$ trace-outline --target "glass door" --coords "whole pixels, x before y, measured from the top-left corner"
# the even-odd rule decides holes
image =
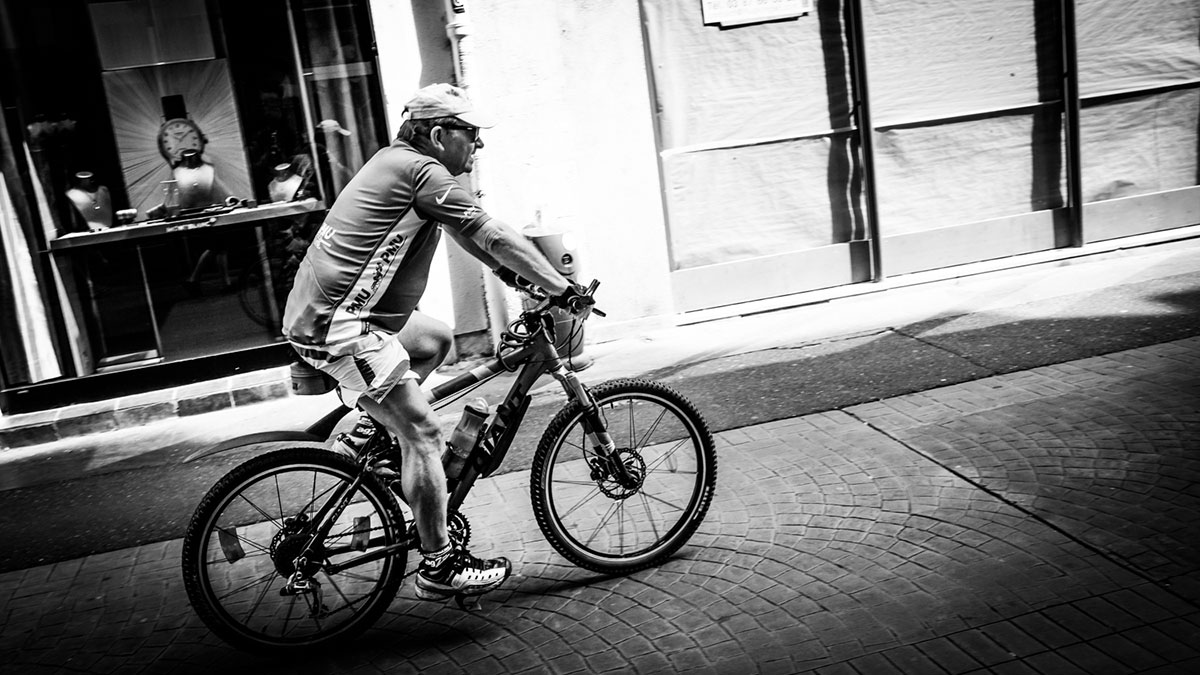
[[[290,6],[303,79],[310,106],[310,123],[325,201],[329,205],[360,168],[386,141],[388,135],[383,107],[372,27],[367,0],[293,0]]]

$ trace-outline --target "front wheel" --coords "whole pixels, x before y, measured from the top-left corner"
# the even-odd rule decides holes
[[[601,384],[590,390],[602,422],[615,446],[606,456],[593,446],[585,407],[574,401],[555,416],[542,437],[533,461],[531,483],[533,509],[541,531],[558,552],[578,566],[602,573],[628,573],[659,564],[687,542],[703,520],[715,491],[716,457],[711,434],[702,416],[688,400],[664,384],[647,380],[621,379]]]
[[[241,464],[214,485],[198,506],[184,537],[182,563],[185,588],[194,609],[214,633],[234,645],[254,651],[315,649],[350,638],[371,626],[389,605],[405,575],[405,518],[393,495],[369,472],[352,492],[346,491],[360,475],[358,466],[336,454],[320,448],[291,448],[266,454]],[[338,492],[346,495],[323,519],[318,513]],[[321,523],[333,519],[327,535],[310,544]]]

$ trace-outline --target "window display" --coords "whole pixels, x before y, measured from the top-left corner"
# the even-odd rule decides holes
[[[6,76],[0,86],[8,128],[26,130],[12,156],[24,155],[35,190],[23,196],[29,238],[34,264],[45,268],[48,327],[57,338],[45,344],[62,369],[7,368],[0,375],[4,389],[58,377],[71,378],[181,360],[246,353],[255,364],[280,343],[279,308],[329,198],[387,138],[366,1],[233,0],[0,0],[0,14],[10,25],[39,26],[38,31],[0,32]],[[0,344],[16,343],[0,326]]]
[[[74,187],[67,191],[67,196],[75,207],[78,217],[84,222],[83,229],[90,231],[96,231],[109,228],[113,223],[113,213],[110,193],[107,187],[97,184],[93,173],[89,171],[82,171],[75,174],[76,182]]]
[[[229,195],[240,199],[253,197],[239,117],[226,59],[140,67],[104,72],[103,78],[130,207],[138,209],[145,219],[159,213],[153,208],[162,203],[160,183],[178,178],[174,174],[188,149],[197,152],[200,164],[213,174],[213,184],[207,203],[194,206],[222,203]]]

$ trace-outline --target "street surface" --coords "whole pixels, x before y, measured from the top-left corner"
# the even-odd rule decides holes
[[[410,579],[379,623],[349,649],[293,661],[239,653],[212,636],[188,606],[179,572],[180,536],[192,509],[207,487],[250,452],[179,464],[190,450],[247,426],[295,421],[281,410],[310,403],[276,402],[67,442],[53,452],[7,450],[0,504],[0,653],[0,673],[402,673],[637,672],[796,673],[1200,673],[1200,274],[1127,276],[1097,292],[1075,293],[850,332],[820,340],[796,338],[787,327],[745,318],[744,347],[638,372],[668,381],[691,398],[718,431],[718,491],[707,519],[691,543],[662,567],[615,579],[598,576],[565,563],[540,536],[529,506],[527,456],[560,398],[539,395],[519,451],[508,458],[507,472],[482,482],[466,503],[476,555],[506,555],[514,561],[515,577],[473,613],[414,599]]]
[[[1200,442],[1200,338],[1191,338],[718,433],[720,489],[708,519],[690,545],[662,567],[621,578],[603,578],[566,564],[539,535],[528,502],[526,473],[514,472],[485,481],[468,501],[479,553],[513,556],[516,576],[474,613],[414,600],[409,583],[377,626],[347,650],[294,663],[242,654],[215,639],[188,609],[178,572],[178,539],[0,575],[0,597],[8,614],[1,640],[8,672],[328,672],[447,673],[572,672],[1069,673],[1194,672],[1200,665],[1200,520],[1196,451]]]

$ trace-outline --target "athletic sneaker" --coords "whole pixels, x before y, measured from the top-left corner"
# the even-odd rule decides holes
[[[435,566],[430,564],[428,559],[423,560],[419,568],[416,581],[416,596],[424,600],[442,600],[455,596],[468,596],[482,594],[495,589],[507,579],[511,572],[511,563],[504,557],[486,560],[474,557],[464,549],[454,548],[439,565]]]

